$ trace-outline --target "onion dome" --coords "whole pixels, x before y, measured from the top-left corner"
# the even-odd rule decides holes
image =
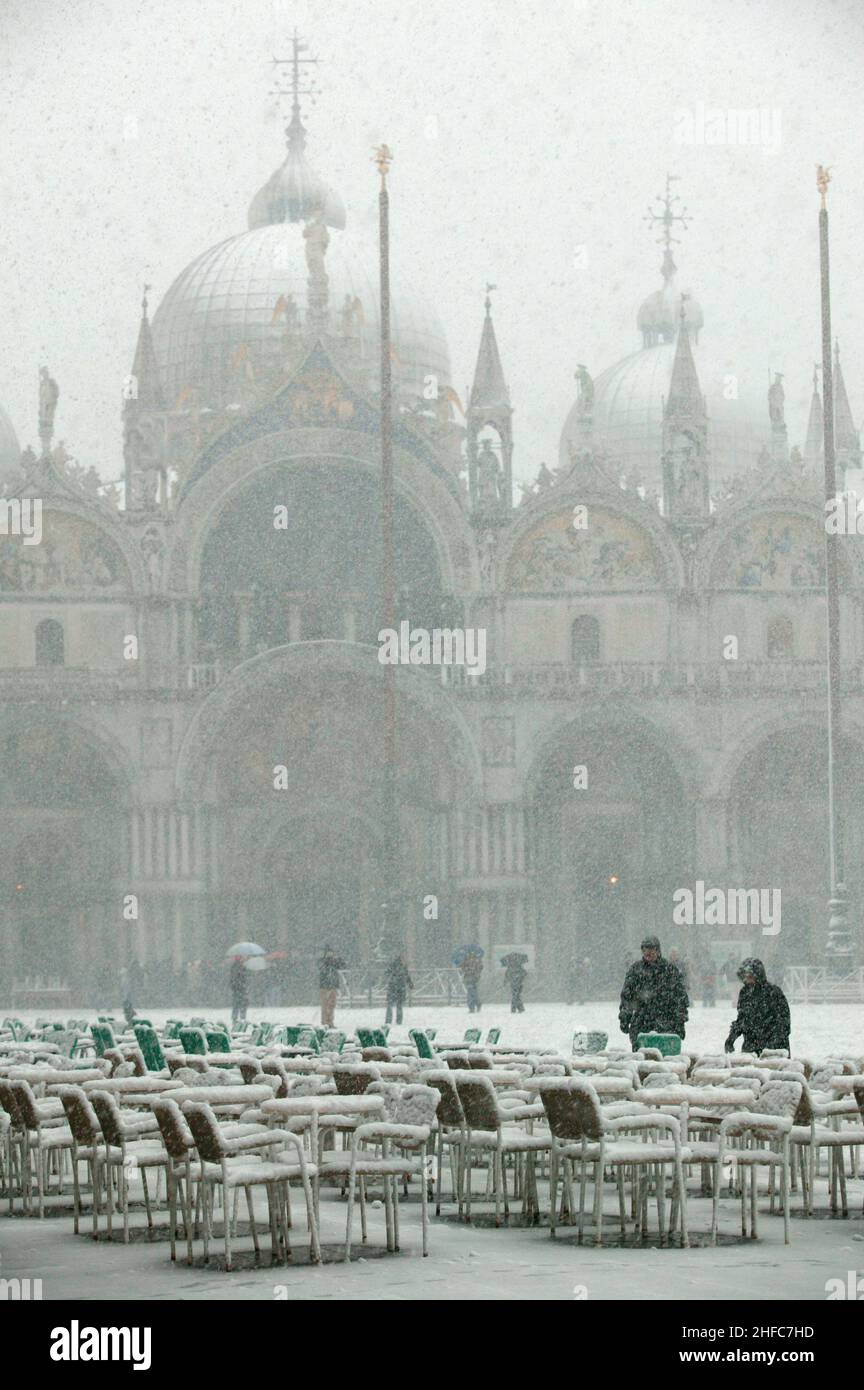
[[[284,162],[273,174],[253,198],[248,211],[248,227],[252,229],[275,224],[307,221],[319,208],[323,213],[323,220],[327,226],[341,230],[346,226],[346,212],[341,198],[310,166],[305,156],[306,134],[300,115],[299,106],[295,99],[291,122],[287,126],[288,153]]]

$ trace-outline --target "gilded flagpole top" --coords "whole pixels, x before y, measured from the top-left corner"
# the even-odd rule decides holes
[[[386,177],[389,172],[390,166],[394,157],[387,144],[383,144],[376,149],[373,159],[377,166],[382,179],[382,188],[386,186]]]
[[[822,209],[826,209],[827,205],[826,201],[828,185],[831,180],[830,168],[819,164],[817,168],[816,184],[821,196],[821,205]]]

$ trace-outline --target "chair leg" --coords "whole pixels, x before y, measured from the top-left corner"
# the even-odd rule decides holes
[[[260,1246],[255,1218],[251,1187],[247,1185],[244,1188],[247,1208],[256,1259],[256,1261],[260,1261]]]
[[[169,1157],[166,1173],[168,1207],[169,1215],[169,1225],[170,1257],[171,1261],[176,1262],[176,1179],[174,1173],[173,1161]]]
[[[603,1198],[603,1163],[599,1160],[594,1166],[594,1181],[595,1185],[594,1202],[595,1245],[599,1247],[603,1244],[602,1220],[603,1216],[602,1206]]]
[[[788,1143],[784,1146],[783,1159],[781,1170],[781,1196],[784,1220],[784,1243],[789,1245],[790,1241],[789,1202],[789,1152]]]
[[[843,1146],[837,1146],[837,1158],[839,1178],[841,1210],[841,1214],[844,1218],[848,1218],[848,1207],[845,1162],[845,1154]]]
[[[750,1233],[752,1241],[757,1239],[757,1215],[758,1193],[758,1165],[754,1164],[751,1169],[750,1178],[750,1194],[751,1198],[750,1209],[750,1223],[751,1229]]]
[[[657,1164],[655,1170],[656,1175],[657,1193],[658,1223],[661,1247],[665,1246],[668,1242],[665,1220],[666,1211],[665,1190],[665,1169],[663,1164]]]

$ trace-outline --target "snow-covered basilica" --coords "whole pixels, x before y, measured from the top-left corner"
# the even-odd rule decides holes
[[[42,499],[42,543],[0,535],[0,755],[3,993],[41,962],[70,987],[133,962],[192,973],[247,937],[288,955],[299,998],[312,987],[312,960],[326,939],[358,966],[370,957],[393,885],[383,882],[380,452],[378,248],[353,233],[340,197],[310,166],[306,131],[295,100],[284,161],[250,202],[247,223],[180,272],[151,316],[146,297],[122,401],[123,484],[111,488],[69,458],[55,437],[56,388],[44,371],[38,447],[20,451],[10,420],[0,413],[3,496]],[[486,629],[486,670],[400,664],[396,672],[401,927],[414,968],[448,964],[458,943],[531,948],[538,997],[562,998],[572,962],[591,958],[596,988],[615,983],[648,928],[687,956],[692,928],[672,926],[672,892],[692,885],[782,889],[783,932],[775,939],[744,927],[717,929],[716,954],[753,951],[778,967],[821,955],[827,931],[825,618],[821,400],[815,381],[807,438],[788,440],[781,378],[755,408],[724,388],[697,298],[681,294],[668,234],[661,273],[636,314],[628,354],[611,366],[574,363],[576,401],[562,401],[560,458],[547,468],[518,433],[489,301],[478,307],[478,359],[468,400],[454,390],[443,324],[409,289],[392,286],[397,615],[413,627]],[[864,568],[853,537],[841,554],[846,848],[853,934],[860,924],[864,750]],[[838,471],[860,469],[860,448],[838,358],[835,385]],[[658,218],[667,232],[676,213],[668,185]]]

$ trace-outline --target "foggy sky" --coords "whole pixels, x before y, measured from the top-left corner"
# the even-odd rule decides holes
[[[386,139],[396,155],[391,182],[393,259],[435,305],[449,337],[454,383],[461,394],[474,369],[485,281],[497,283],[494,315],[515,413],[515,476],[533,476],[542,460],[556,464],[559,432],[576,392],[572,372],[581,360],[594,375],[639,345],[634,318],[640,301],[659,285],[660,251],[641,218],[670,170],[694,220],[676,253],[682,285],[696,292],[706,315],[702,342],[764,397],[769,369],[785,371],[790,443],[802,442],[813,362],[819,355],[816,162],[834,166],[831,196],[834,318],[856,423],[864,416],[864,336],[857,296],[864,186],[861,86],[864,10],[857,0],[668,0],[263,0],[3,0],[0,12],[0,98],[3,118],[0,397],[23,443],[36,443],[37,369],[45,361],[61,387],[56,437],[107,478],[121,474],[120,393],[134,350],[142,281],[151,281],[153,310],[177,274],[207,247],[245,229],[248,201],[284,157],[283,118],[272,95],[271,55],[286,55],[295,23],[320,61],[317,104],[304,103],[310,163],[341,192],[349,211],[348,237],[359,236],[374,255],[374,144]],[[676,111],[703,107],[780,109],[781,148],[680,146],[672,138]],[[138,140],[123,138],[127,116],[137,121]],[[575,265],[578,246],[585,246],[586,268]]]

